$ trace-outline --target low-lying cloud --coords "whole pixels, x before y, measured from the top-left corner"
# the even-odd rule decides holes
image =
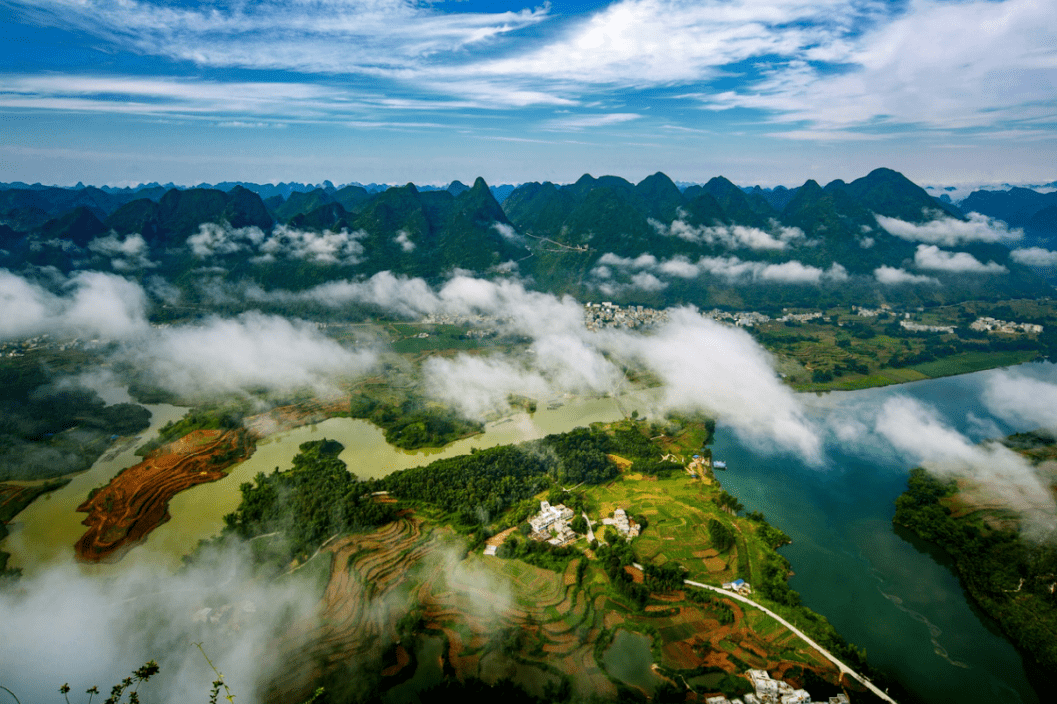
[[[913,223],[881,215],[875,215],[878,224],[890,234],[905,240],[950,247],[972,242],[997,243],[1009,243],[1023,238],[1023,231],[1019,229],[1011,229],[1003,222],[974,212],[968,214],[966,222],[947,217],[942,217],[923,223]]]
[[[249,311],[233,319],[215,317],[197,325],[185,325],[156,330],[154,334],[129,345],[124,354],[142,368],[150,370],[155,383],[174,392],[213,395],[220,393],[230,394],[257,388],[284,390],[309,387],[322,394],[333,393],[335,378],[361,376],[375,364],[377,355],[367,350],[349,350],[319,331],[314,324]]]
[[[123,272],[140,270],[159,266],[149,259],[149,246],[140,234],[130,234],[123,238],[119,238],[116,233],[112,232],[104,237],[97,237],[87,244],[89,250],[109,258],[115,271]]]
[[[459,354],[452,358],[432,357],[424,366],[426,386],[434,396],[472,417],[482,418],[507,408],[509,394],[545,399],[568,393],[610,393],[619,390],[626,366],[644,368],[664,381],[664,391],[653,412],[661,415],[670,411],[702,412],[722,418],[741,436],[766,449],[796,452],[812,462],[821,461],[819,436],[793,393],[777,378],[770,356],[744,331],[714,322],[691,308],[672,310],[670,322],[655,331],[644,333],[610,330],[599,333],[587,333],[579,306],[577,321],[523,330],[536,338],[524,356]]]
[[[943,250],[935,245],[919,244],[916,250],[914,260],[917,267],[921,269],[955,273],[1008,274],[1008,269],[1004,266],[991,261],[985,264],[981,262],[972,255],[966,252],[951,252]]]
[[[874,276],[879,283],[886,285],[919,284],[939,285],[938,279],[929,276],[912,274],[903,269],[892,267],[885,265],[874,270]]]
[[[1019,513],[1025,519],[1025,528],[1030,535],[1048,534],[1057,526],[1057,508],[1048,485],[1024,457],[996,442],[974,443],[943,420],[936,410],[910,398],[898,396],[887,400],[880,409],[875,426],[876,432],[911,462],[923,466],[937,476],[970,479],[972,489]]]
[[[249,253],[256,262],[269,262],[284,258],[297,259],[319,264],[355,265],[361,261],[364,250],[361,240],[368,235],[362,230],[351,232],[345,229],[335,232],[328,229],[321,232],[306,231],[280,224],[275,226],[269,235],[256,226],[233,228],[226,222],[221,224],[211,223],[202,223],[197,233],[188,238],[187,243],[194,255],[202,259],[239,253]]]
[[[772,219],[769,231],[741,225],[730,225],[694,226],[681,219],[674,220],[670,225],[651,219],[649,224],[662,236],[675,237],[689,242],[733,248],[745,248],[757,250],[784,250],[797,243],[805,242],[805,234],[800,228],[783,226]]]
[[[171,702],[205,701],[216,676],[194,643],[200,643],[239,701],[262,702],[270,679],[283,671],[277,646],[292,623],[309,633],[318,621],[316,592],[295,578],[268,582],[253,580],[247,557],[234,549],[214,565],[197,567],[175,574],[158,569],[123,570],[119,579],[104,580],[82,574],[75,566],[52,568],[35,577],[23,577],[19,589],[0,591],[0,662],[4,663],[5,684],[24,702],[54,702],[59,686],[66,682],[79,694],[95,684],[103,693],[150,659],[157,660],[161,673],[139,688],[144,701]]]
[[[842,281],[848,278],[847,270],[837,262],[826,269],[804,264],[797,260],[775,263],[746,260],[735,257],[702,257],[695,261],[681,255],[662,261],[650,254],[644,254],[632,259],[607,253],[599,258],[598,264],[591,273],[598,287],[615,287],[617,282],[605,283],[606,279],[612,279],[612,269],[635,270],[641,273],[649,273],[659,283],[658,275],[688,279],[706,275],[723,278],[729,281],[746,281],[770,283],[817,284],[828,281]]]
[[[61,285],[59,293],[0,268],[0,308],[5,312],[0,318],[0,339],[16,339],[46,333],[93,338],[120,339],[144,332],[147,327],[145,315],[147,300],[142,288],[118,275],[92,271],[77,272]]]
[[[132,363],[159,386],[181,394],[228,394],[255,389],[288,390],[307,386],[321,393],[334,391],[334,380],[364,374],[376,361],[376,352],[365,349],[349,349],[323,334],[315,324],[250,311],[235,318],[211,317],[197,324],[152,327],[147,320],[148,295],[139,284],[113,274],[90,271],[75,272],[67,281],[48,287],[0,269],[0,304],[6,313],[0,320],[0,339],[17,339],[47,333],[56,338],[98,339],[117,345],[110,353],[120,361]]]
[[[1050,267],[1057,266],[1057,252],[1045,249],[1041,247],[1030,247],[1013,249],[1010,254],[1010,258],[1014,261],[1027,266],[1042,267]]]

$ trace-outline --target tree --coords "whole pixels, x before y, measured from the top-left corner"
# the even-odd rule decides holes
[[[586,534],[588,531],[588,527],[586,519],[585,520],[582,514],[574,517],[570,523],[570,527],[576,534]]]

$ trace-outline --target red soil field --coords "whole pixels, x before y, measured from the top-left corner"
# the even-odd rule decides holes
[[[176,441],[160,447],[139,464],[125,470],[112,479],[109,484],[79,506],[77,511],[89,513],[83,523],[90,527],[75,545],[77,560],[90,563],[117,562],[130,549],[142,541],[156,527],[169,520],[168,504],[171,498],[181,491],[198,484],[215,481],[224,477],[224,469],[249,457],[255,448],[251,435],[245,430],[197,430]]]

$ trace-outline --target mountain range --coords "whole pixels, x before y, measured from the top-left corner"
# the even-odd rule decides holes
[[[619,177],[585,175],[570,185],[537,182],[492,188],[479,177],[470,187],[456,180],[445,188],[345,186],[218,184],[219,188],[173,188],[152,184],[137,189],[26,187],[0,189],[0,265],[13,271],[101,269],[141,278],[159,275],[189,290],[207,269],[264,287],[300,290],[332,280],[365,278],[382,271],[435,281],[461,270],[485,276],[518,275],[542,289],[577,296],[654,304],[783,305],[812,296],[842,301],[900,297],[929,303],[973,296],[1048,295],[1052,269],[1025,266],[1010,250],[1026,246],[1057,249],[1057,194],[1023,189],[974,192],[957,206],[933,196],[894,170],[881,168],[849,183],[837,180],[823,186],[810,179],[796,189],[741,188],[721,176],[682,188],[660,172],[636,184]]]

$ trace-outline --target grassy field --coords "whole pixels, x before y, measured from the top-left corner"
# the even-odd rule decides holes
[[[1033,359],[1038,355],[1033,351],[1010,351],[1006,352],[991,352],[965,353],[927,363],[913,366],[912,369],[930,378],[955,375],[1019,364]]]

